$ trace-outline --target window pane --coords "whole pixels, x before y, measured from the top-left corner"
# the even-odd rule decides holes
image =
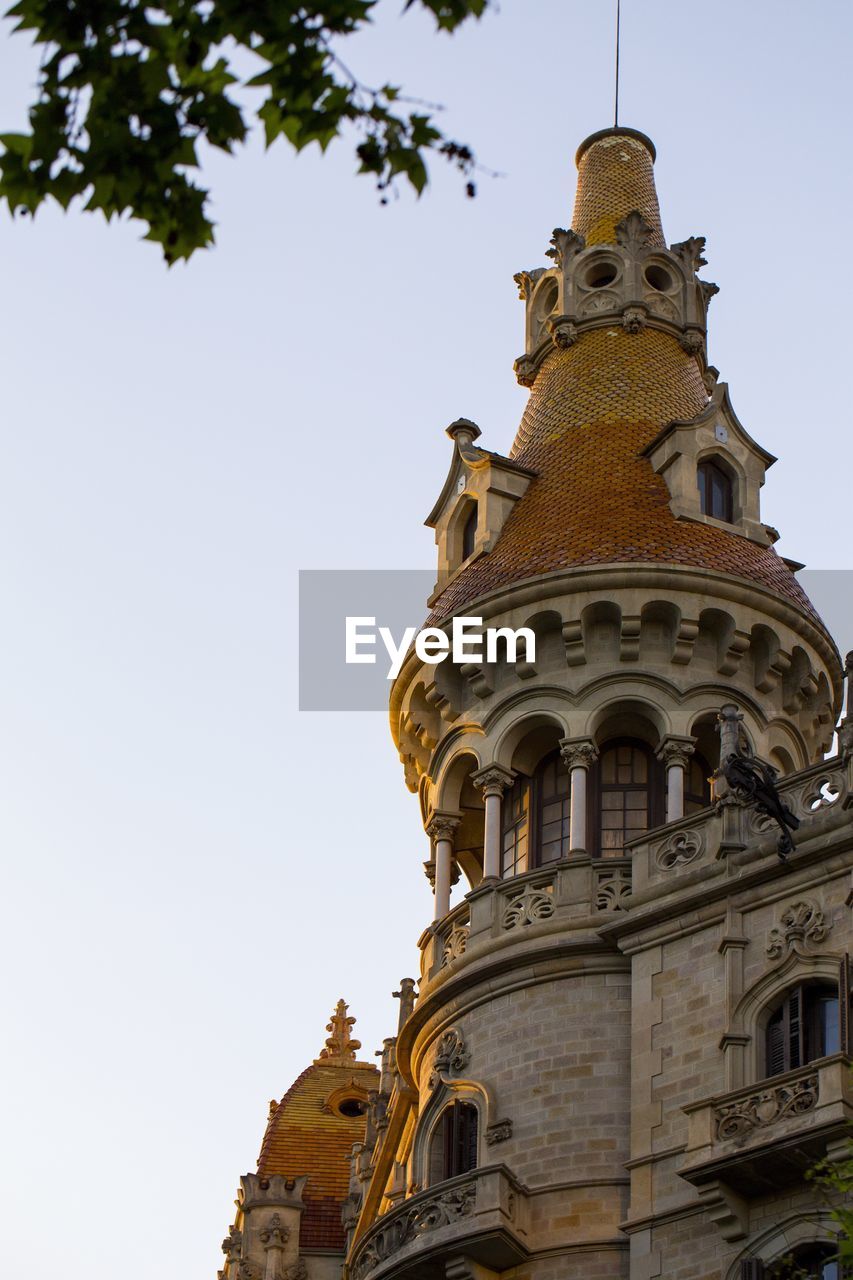
[[[820,1001],[820,1027],[821,1035],[820,1056],[828,1056],[840,1052],[839,1013],[837,997],[823,997]]]

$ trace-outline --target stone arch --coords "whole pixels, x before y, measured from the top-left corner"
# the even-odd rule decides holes
[[[725,1280],[739,1280],[742,1262],[748,1259],[759,1259],[768,1266],[782,1259],[796,1247],[804,1244],[821,1243],[836,1245],[840,1227],[833,1219],[829,1210],[817,1208],[791,1214],[751,1239],[734,1260],[725,1274]]]
[[[610,698],[597,708],[590,719],[588,732],[600,748],[609,738],[622,737],[633,737],[643,741],[654,750],[659,746],[661,741],[670,731],[669,721],[660,707],[641,697],[629,695]]]
[[[748,648],[748,639],[744,636],[738,637],[735,619],[728,611],[717,608],[707,608],[702,610],[699,616],[699,629],[694,648],[694,661],[704,662],[714,670],[722,674],[731,675],[738,669],[743,652]]]
[[[531,759],[533,767],[552,745],[556,745],[560,738],[568,736],[568,721],[558,710],[551,707],[533,707],[526,704],[518,708],[517,714],[495,732],[494,762],[508,769],[520,768],[525,772],[531,771],[525,766]]]
[[[479,755],[469,746],[463,744],[444,765],[435,787],[436,808],[443,812],[459,813],[461,818],[454,835],[454,856],[472,888],[482,879],[484,834],[484,799],[482,793],[471,780],[471,774],[476,772],[480,765]]]
[[[842,956],[830,951],[812,955],[803,955],[793,948],[784,960],[759,978],[741,998],[735,1009],[732,1020],[732,1031],[749,1037],[745,1064],[747,1073],[746,1083],[756,1083],[763,1078],[763,1045],[765,1029],[773,1010],[789,989],[804,981],[815,980],[837,983]]]
[[[750,651],[753,667],[753,680],[756,688],[763,693],[771,692],[777,685],[787,663],[782,651],[780,638],[774,630],[764,624],[757,624],[752,627],[750,634]]]

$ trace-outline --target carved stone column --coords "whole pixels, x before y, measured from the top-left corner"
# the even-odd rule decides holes
[[[666,822],[675,822],[684,816],[685,778],[690,759],[695,750],[695,740],[690,737],[671,735],[663,739],[657,753],[657,758],[664,764],[666,771],[667,796],[666,801]]]
[[[471,781],[483,791],[485,807],[484,838],[484,879],[501,877],[501,854],[502,832],[501,814],[503,793],[512,783],[515,777],[514,773],[494,763],[471,775]]]
[[[449,912],[453,854],[454,834],[460,823],[460,815],[436,813],[427,826],[427,833],[434,842],[435,855],[434,921],[440,920]]]
[[[590,738],[579,737],[562,739],[560,745],[562,758],[570,772],[571,783],[570,802],[570,852],[587,852],[587,775],[589,769],[598,757],[598,752],[594,741]]]

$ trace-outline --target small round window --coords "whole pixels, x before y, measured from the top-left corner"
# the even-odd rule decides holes
[[[655,290],[664,293],[669,292],[673,286],[673,277],[665,268],[657,264],[652,264],[646,268],[645,273],[646,282]]]
[[[604,261],[593,264],[586,272],[585,281],[587,287],[594,289],[604,288],[614,282],[618,273],[616,267],[613,263]]]
[[[355,1097],[343,1098],[338,1104],[337,1107],[339,1114],[347,1118],[355,1118],[364,1114],[366,1110],[366,1105],[364,1101]]]

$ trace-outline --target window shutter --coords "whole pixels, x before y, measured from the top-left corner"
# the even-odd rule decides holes
[[[792,1070],[802,1066],[804,1059],[803,1048],[802,990],[798,987],[791,991],[787,1002],[788,1024],[788,1061],[785,1069]]]
[[[841,961],[839,979],[839,1046],[841,1052],[850,1057],[853,1046],[851,1042],[851,964],[849,954],[845,954]]]
[[[740,1264],[740,1275],[739,1280],[764,1280],[765,1274],[764,1262],[760,1259],[743,1259]]]
[[[465,1120],[463,1156],[463,1171],[467,1172],[477,1167],[478,1112],[474,1106],[469,1105],[465,1107]]]
[[[785,1071],[785,1043],[782,1017],[774,1019],[768,1026],[766,1040],[766,1076],[773,1076]]]

